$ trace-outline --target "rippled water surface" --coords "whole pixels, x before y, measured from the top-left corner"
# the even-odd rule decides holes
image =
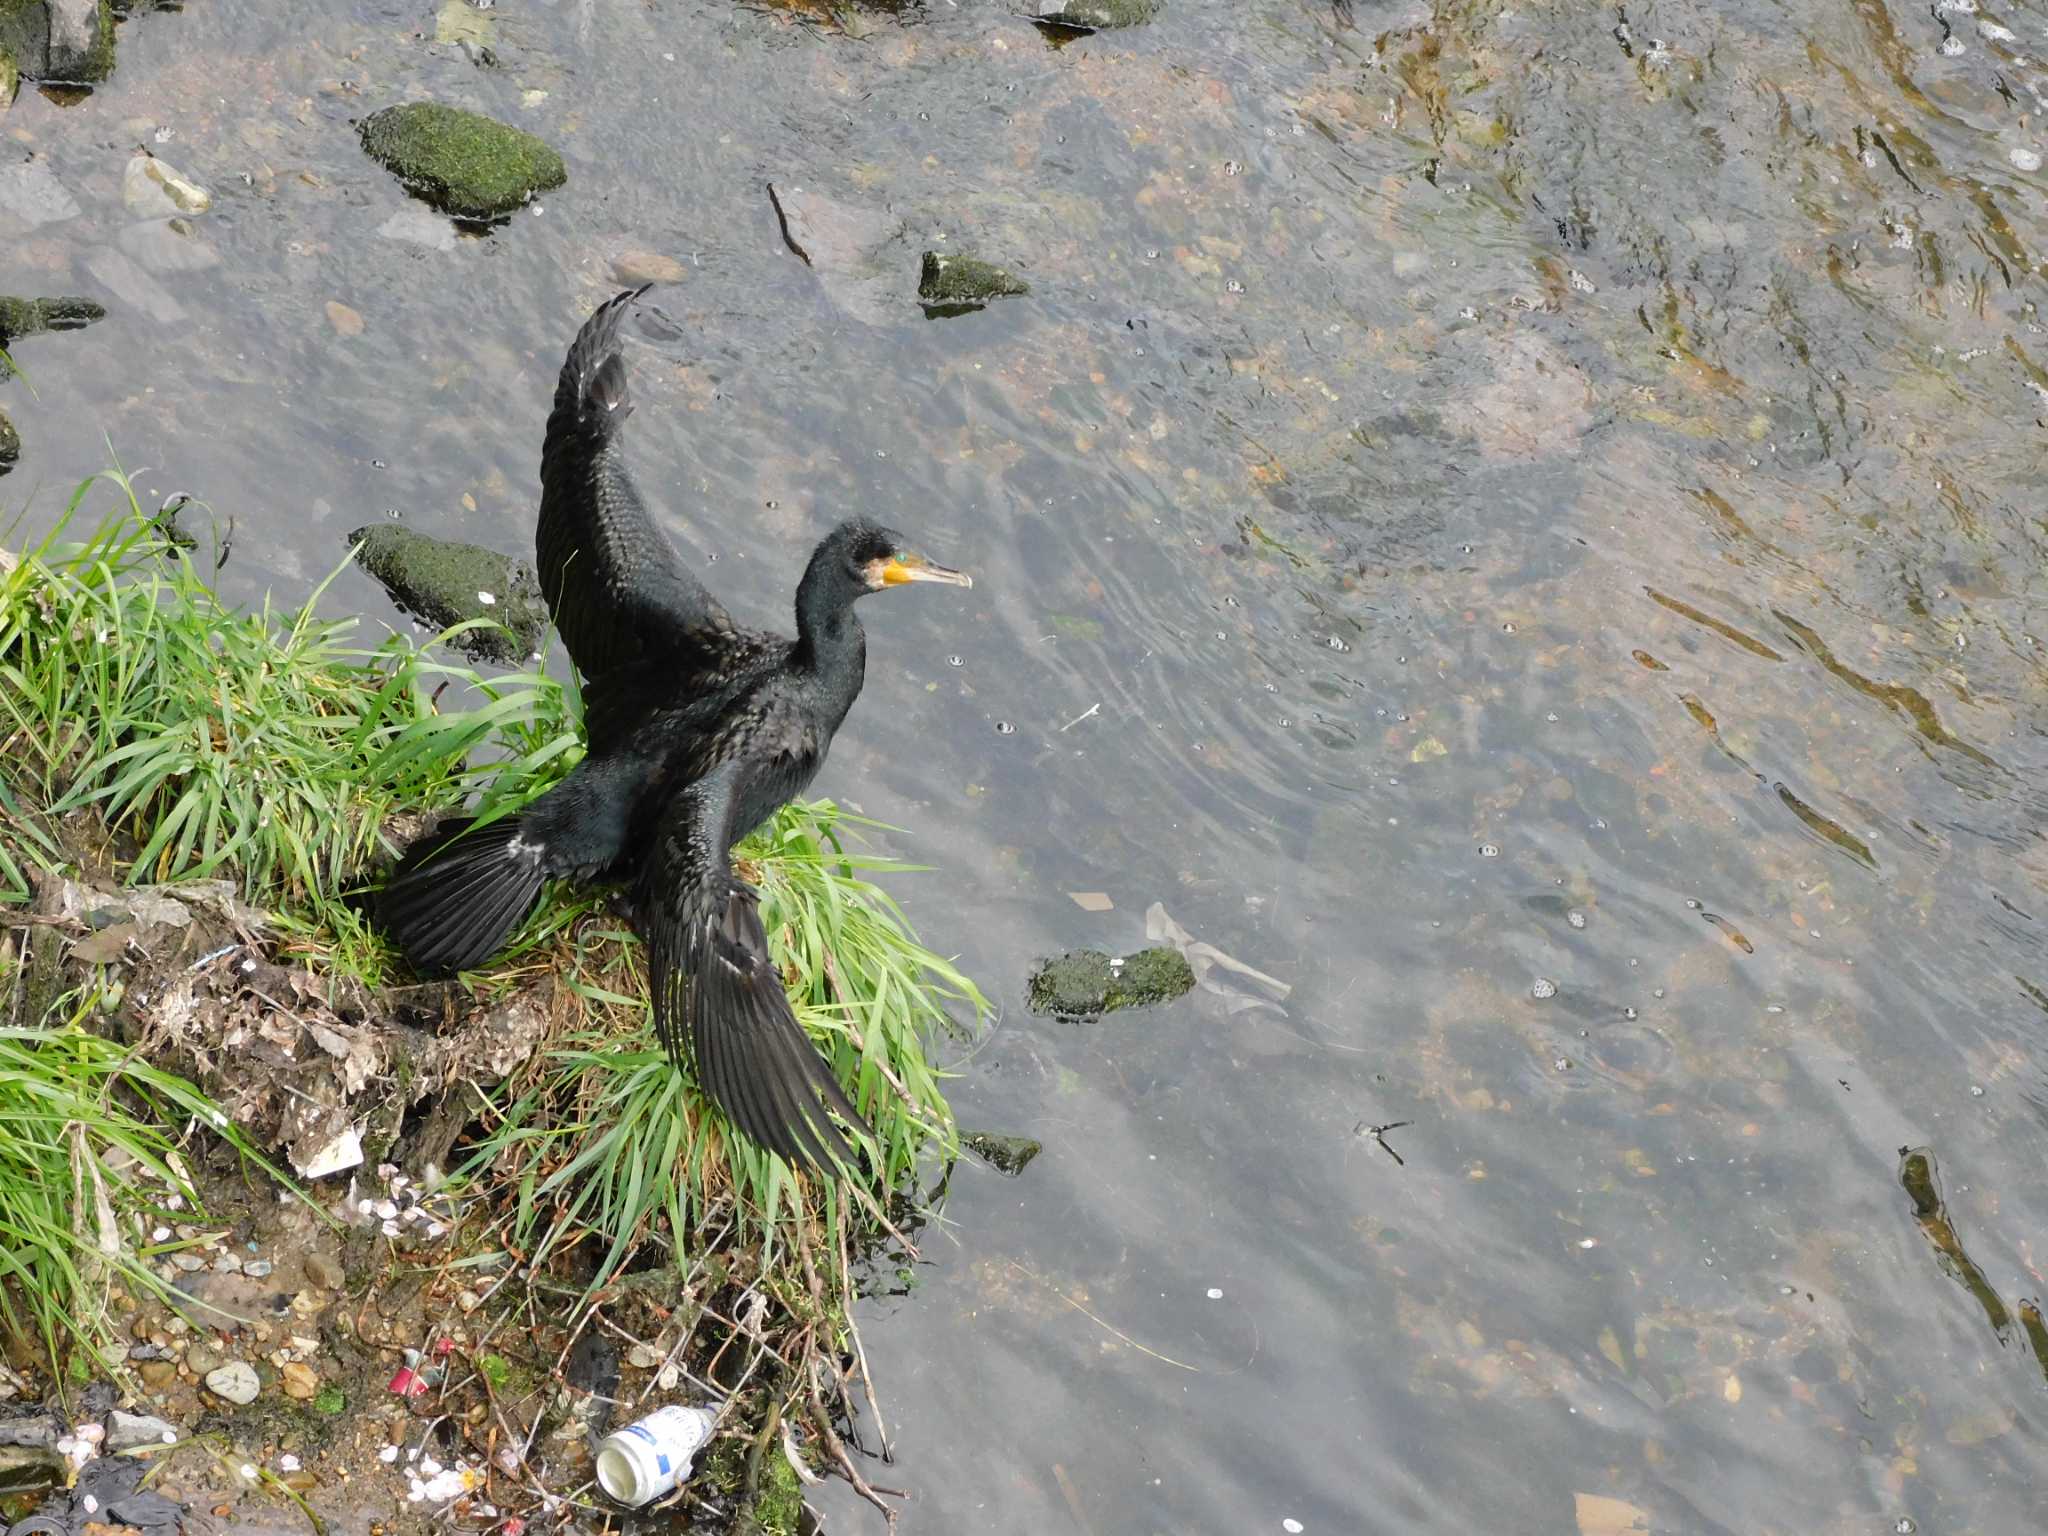
[[[105,323],[17,349],[37,392],[4,391],[26,449],[0,500],[43,520],[113,450],[237,522],[230,590],[297,595],[339,560],[346,531],[393,511],[426,532],[527,549],[544,406],[568,335],[649,253],[681,264],[635,350],[634,462],[677,534],[746,617],[779,619],[810,540],[854,508],[913,531],[978,585],[871,604],[869,684],[818,787],[915,832],[901,850],[939,866],[896,886],[929,941],[961,954],[1006,1012],[953,1084],[962,1124],[1042,1137],[1047,1151],[1017,1180],[967,1164],[915,1285],[865,1324],[914,1533],[1281,1531],[2000,1532],[2033,1528],[2048,1475],[2040,1265],[2048,1263],[2043,596],[2048,4],[1808,0],[1603,5],[1172,0],[1151,24],[1058,46],[994,5],[937,1],[850,24],[702,1],[497,0],[487,68],[437,36],[431,4],[216,2],[126,23],[114,82],[69,106],[28,92],[0,121],[7,160],[34,155],[79,210],[35,224],[0,200],[0,292],[85,292],[109,305]],[[354,118],[426,93],[519,122],[561,147],[570,181],[495,233],[453,239],[355,149]],[[1136,948],[1153,902],[1195,936],[1293,987],[1281,1009],[1214,995],[1078,1026],[1023,1010],[1032,961],[1070,947]],[[864,268],[805,267],[783,245],[767,181],[879,217]],[[913,296],[924,248],[976,252],[1029,278],[1032,295],[932,321]],[[120,173],[139,142],[215,194],[188,236],[132,230]],[[401,624],[375,586],[350,572],[328,603]],[[837,1527],[874,1520],[828,1490]]]

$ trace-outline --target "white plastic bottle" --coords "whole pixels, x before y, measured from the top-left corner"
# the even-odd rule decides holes
[[[609,1435],[597,1448],[596,1478],[607,1495],[624,1505],[639,1507],[669,1493],[688,1477],[695,1454],[710,1439],[717,1416],[710,1408],[669,1405]]]

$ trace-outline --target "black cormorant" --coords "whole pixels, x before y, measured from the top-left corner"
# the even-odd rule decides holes
[[[617,431],[632,409],[617,329],[644,287],[611,298],[580,329],[561,371],[542,455],[537,547],[540,582],[558,630],[582,676],[587,755],[563,781],[519,811],[486,824],[446,823],[407,852],[379,897],[380,918],[415,965],[437,973],[478,967],[528,915],[547,877],[623,880],[650,956],[654,1023],[673,1058],[688,1036],[699,1082],[743,1132],[774,1153],[826,1166],[849,1151],[822,1106],[872,1135],[798,1022],[770,954],[754,890],[732,871],[730,847],[811,782],[864,681],[865,639],[854,605],[865,594],[919,581],[971,586],[970,578],[906,551],[899,535],[860,518],[841,523],[817,547],[795,593],[796,638],[742,628],[683,565],[644,507],[623,463]]]

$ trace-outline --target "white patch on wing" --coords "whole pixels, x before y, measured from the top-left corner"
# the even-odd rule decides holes
[[[507,844],[507,854],[511,857],[537,861],[543,851],[542,845],[528,839],[521,834],[516,836]]]

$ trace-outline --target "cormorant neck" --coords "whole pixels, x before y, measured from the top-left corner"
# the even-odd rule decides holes
[[[859,593],[848,589],[848,584],[821,559],[814,559],[799,585],[796,597],[796,616],[799,660],[822,673],[832,672],[864,656],[864,632],[853,607]]]

